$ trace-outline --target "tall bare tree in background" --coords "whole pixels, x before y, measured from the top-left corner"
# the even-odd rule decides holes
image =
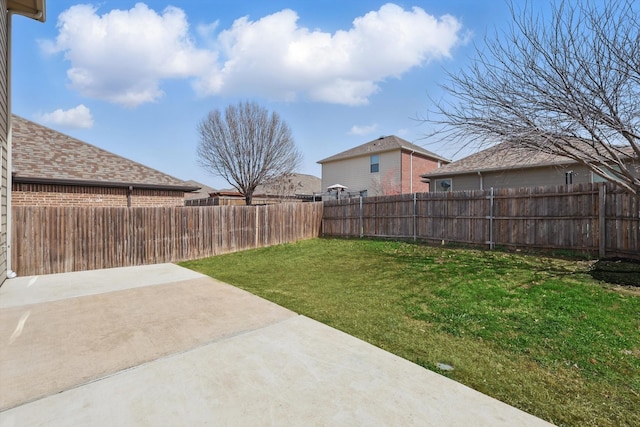
[[[200,165],[214,174],[223,178],[244,196],[247,205],[251,204],[254,191],[258,185],[272,181],[278,177],[293,173],[301,162],[301,154],[296,147],[289,126],[280,119],[279,115],[251,102],[243,102],[227,107],[223,113],[219,110],[213,110],[200,123],[198,127],[200,139],[197,150]]]
[[[562,1],[553,5],[549,21],[531,11],[533,1],[521,11],[510,5],[513,22],[506,33],[490,39],[485,52],[477,48],[477,56],[473,64],[459,73],[449,73],[449,82],[443,86],[449,98],[436,104],[436,117],[427,120],[442,125],[446,136],[472,141],[509,141],[520,146],[565,156],[585,165],[598,175],[616,183],[633,193],[640,194],[640,174],[638,163],[640,154],[640,3],[632,0],[611,0],[606,2],[583,0],[574,2]]]

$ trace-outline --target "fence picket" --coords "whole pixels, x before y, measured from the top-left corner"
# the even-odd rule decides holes
[[[323,235],[330,236],[356,237],[360,236],[411,239],[435,242],[450,242],[491,246],[491,240],[497,246],[548,249],[566,249],[596,254],[600,251],[602,257],[640,258],[640,197],[625,192],[610,183],[602,184],[588,184],[510,189],[493,189],[493,211],[490,190],[484,190],[378,197],[370,197],[363,200],[362,219],[362,231],[351,225],[359,207],[360,199],[332,200],[324,202]]]
[[[322,203],[285,203],[271,206],[217,206],[149,208],[68,207],[13,206],[12,268],[19,276],[48,274],[84,270],[180,261],[210,256],[260,246],[266,246],[316,237],[320,234],[323,207]]]
[[[624,192],[612,183],[514,189],[494,189],[493,214],[488,190],[442,193],[421,193],[359,199],[330,200],[323,203],[288,203],[264,206],[218,206],[153,208],[61,207],[13,206],[12,268],[20,276],[188,260],[251,248],[261,247],[325,235],[329,236],[397,238],[482,245],[490,241],[490,222],[493,222],[493,242],[497,246],[576,250],[611,257],[640,258],[640,197]]]

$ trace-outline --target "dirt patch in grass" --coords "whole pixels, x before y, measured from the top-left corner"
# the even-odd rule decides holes
[[[595,262],[590,271],[593,278],[613,284],[632,286],[640,288],[640,262],[635,260],[616,258],[612,259],[603,259]]]

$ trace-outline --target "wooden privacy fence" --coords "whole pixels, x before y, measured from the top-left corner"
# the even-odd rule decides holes
[[[323,203],[284,203],[270,206],[231,206],[140,208],[76,207],[41,207],[37,206],[13,207],[12,268],[19,275],[24,276],[189,260],[252,248],[262,247],[316,237],[320,234]]]
[[[322,235],[337,236],[360,236],[394,238],[408,238],[437,242],[451,242],[478,245],[549,249],[566,249],[597,254],[601,257],[613,257],[640,258],[640,197],[626,193],[611,183],[589,183],[579,185],[471,191],[423,193],[389,196],[325,201]]]

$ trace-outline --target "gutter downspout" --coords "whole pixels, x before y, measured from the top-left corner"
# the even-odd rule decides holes
[[[415,150],[412,150],[410,154],[410,193],[413,193],[413,155],[415,152]]]
[[[132,207],[132,202],[133,186],[129,186],[128,188],[127,197],[127,206],[128,208]]]
[[[484,190],[483,179],[483,177],[480,171],[477,172],[477,173],[479,177],[479,182],[480,190]]]
[[[12,21],[14,14],[19,13],[11,10],[6,10],[7,42],[6,60],[7,68],[7,127],[8,125],[7,134],[7,194],[6,199],[7,203],[6,226],[6,277],[10,279],[16,277],[16,273],[11,269],[12,265],[12,196],[12,107],[12,65],[11,61],[12,55]],[[44,22],[45,5],[44,0],[42,5],[43,9],[33,13],[20,12],[20,14],[38,21]]]
[[[7,183],[6,196],[7,209],[6,220],[6,278],[15,278],[16,274],[12,269],[12,201],[11,194],[12,196],[12,125],[11,108],[12,66],[11,62],[12,52],[12,22],[13,12],[7,10],[7,51],[6,55],[7,71],[7,112],[8,116],[7,121],[8,128],[7,137],[7,176],[6,181]]]

